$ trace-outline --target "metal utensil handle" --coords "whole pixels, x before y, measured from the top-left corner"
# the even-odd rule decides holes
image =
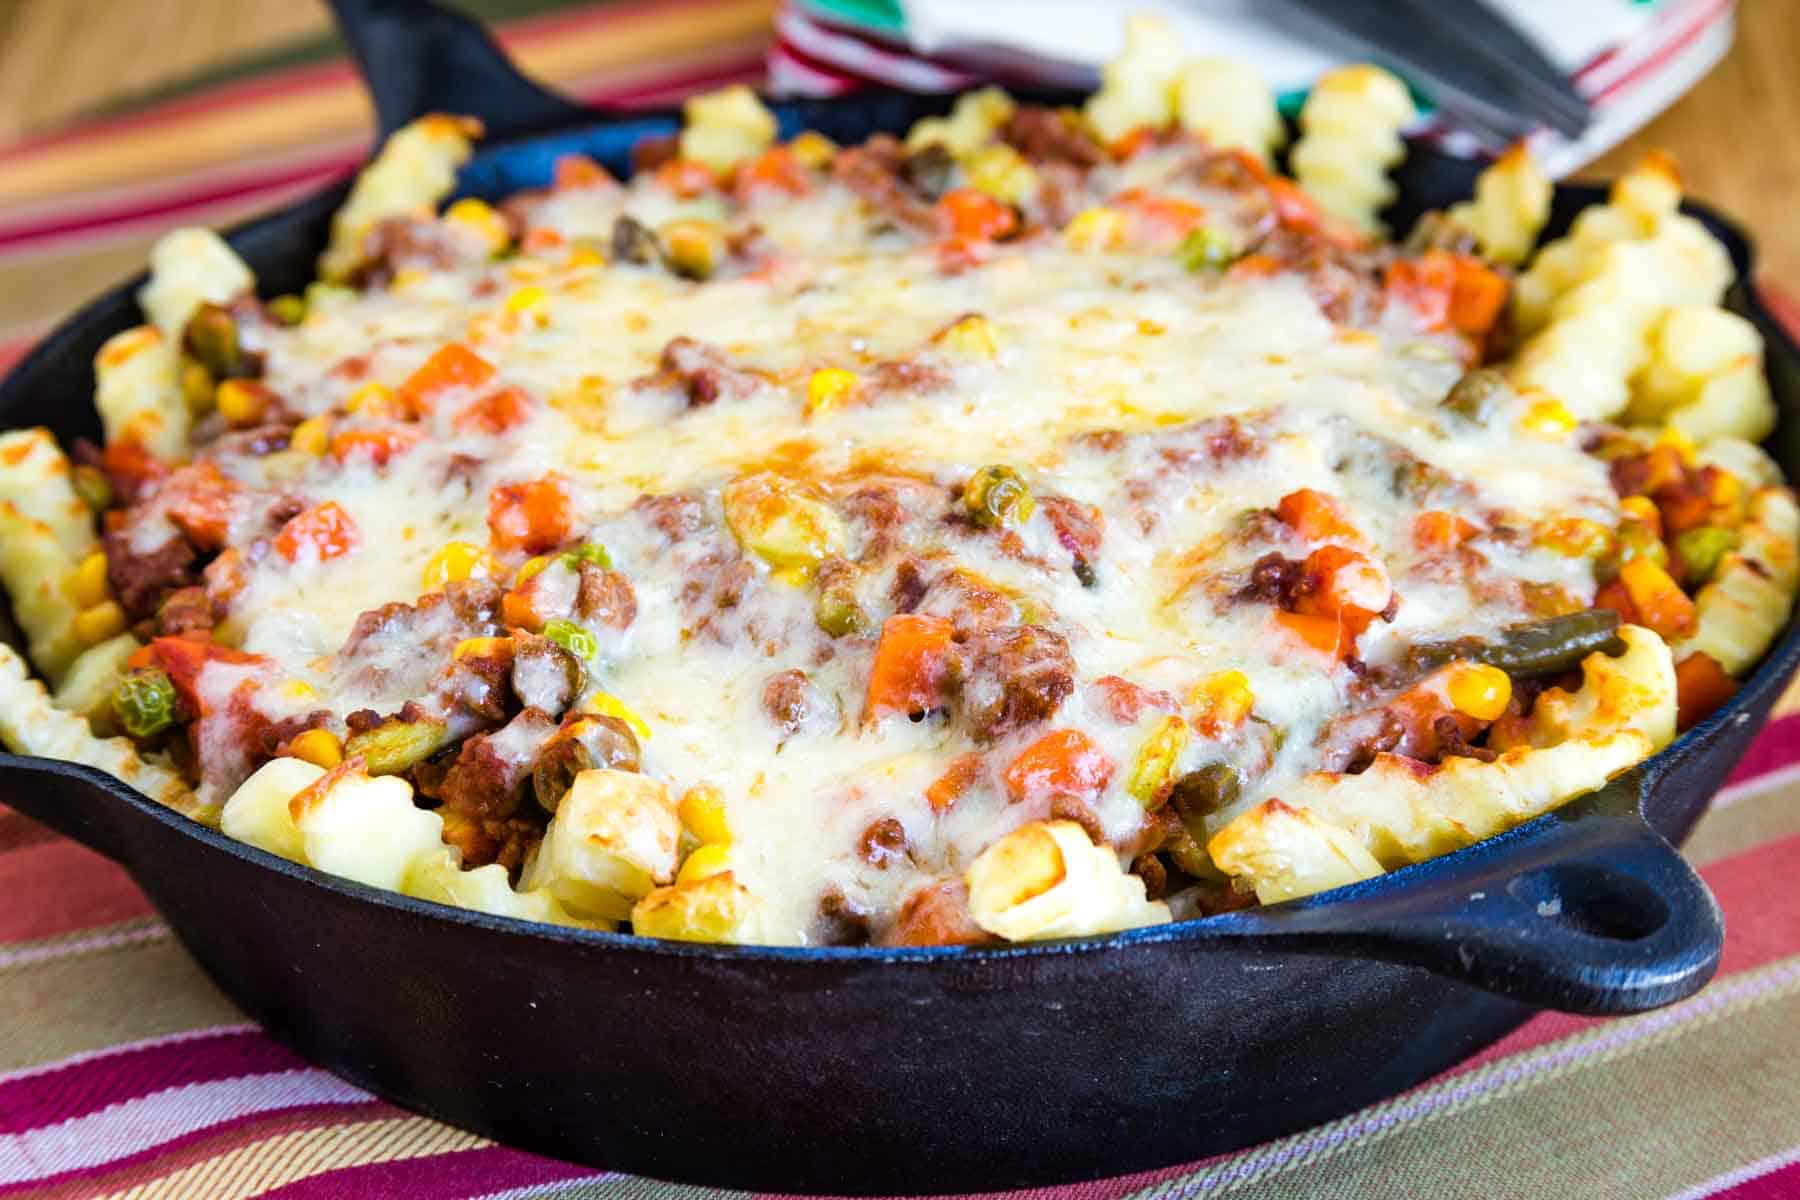
[[[1650,1009],[1695,993],[1715,972],[1723,943],[1723,920],[1711,892],[1679,853],[1638,816],[1637,799],[1645,778],[1641,771],[1513,833],[1477,844],[1456,857],[1410,868],[1419,874],[1404,887],[1363,885],[1325,898],[1247,912],[1231,919],[1236,932],[1300,950],[1316,942],[1322,952],[1360,951],[1372,957],[1413,965],[1537,1007],[1587,1014],[1619,1014]],[[1520,856],[1518,841],[1528,841],[1530,853]]]
[[[428,0],[328,0],[363,80],[373,97],[381,139],[426,113],[441,112],[478,117],[492,137],[551,127],[580,117],[586,110],[538,84],[519,71],[479,23]]]

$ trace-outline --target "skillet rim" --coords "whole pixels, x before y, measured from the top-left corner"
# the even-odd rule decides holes
[[[1538,817],[1458,850],[1329,891],[1247,910],[1081,937],[975,946],[789,946],[675,941],[605,930],[555,925],[453,906],[359,883],[284,859],[194,820],[96,768],[60,759],[0,752],[0,777],[12,770],[68,776],[209,847],[352,900],[382,904],[406,915],[572,946],[719,962],[922,964],[942,961],[973,965],[1195,943],[1232,942],[1235,935],[1265,935],[1272,931],[1241,929],[1257,914],[1306,912],[1352,900],[1410,893],[1439,874],[1453,879],[1480,855],[1501,852],[1507,845],[1533,841],[1567,815],[1568,807],[1597,792],[1570,799]],[[1726,728],[1749,719],[1748,710],[1764,689],[1793,675],[1800,662],[1800,608],[1797,603],[1783,632],[1724,706],[1608,786],[1631,786],[1638,820],[1660,837],[1643,812],[1663,781],[1681,762],[1710,748]],[[1755,279],[1755,244],[1740,226],[1708,205],[1684,200],[1683,210],[1702,219],[1733,259],[1733,286],[1729,294],[1785,355],[1800,365],[1800,334],[1775,319]],[[101,308],[135,292],[149,277],[145,270],[93,297],[61,321],[0,379],[0,430],[16,428],[4,415],[25,398],[20,381],[43,364],[61,359]],[[595,112],[572,126],[500,137],[483,143],[458,175],[459,195],[471,171],[503,153],[620,124],[675,123],[670,111]],[[229,242],[293,219],[305,210],[336,208],[351,185],[347,178],[221,232]],[[1591,181],[1555,185],[1554,213],[1583,209],[1604,199],[1604,187]],[[1433,160],[1469,161],[1411,141],[1407,164]],[[842,98],[853,103],[908,93],[869,91]],[[787,107],[816,108],[835,101],[810,101]]]

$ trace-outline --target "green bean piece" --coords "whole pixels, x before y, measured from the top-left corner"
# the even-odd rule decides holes
[[[1222,270],[1239,256],[1234,240],[1227,231],[1213,226],[1201,226],[1188,233],[1178,247],[1176,253],[1178,261],[1190,272]]]
[[[543,636],[568,651],[583,662],[593,659],[598,653],[598,642],[592,633],[573,622],[562,618],[555,618],[546,622],[542,631]]]
[[[1589,654],[1599,650],[1613,656],[1623,652],[1624,644],[1617,634],[1620,617],[1610,609],[1592,609],[1509,626],[1493,642],[1474,638],[1416,645],[1408,653],[1409,662],[1422,674],[1460,659],[1498,667],[1517,679],[1557,674],[1575,667]]]
[[[1173,784],[1167,803],[1173,806],[1185,829],[1203,847],[1209,836],[1204,819],[1235,803],[1241,796],[1242,780],[1236,768],[1224,763],[1212,763],[1182,775]]]
[[[378,726],[352,735],[344,745],[345,758],[360,756],[365,759],[365,768],[370,775],[397,774],[419,764],[447,745],[452,738],[444,722],[429,720],[403,720],[395,718]]]
[[[237,323],[230,311],[217,303],[204,302],[195,310],[186,327],[184,337],[185,348],[217,379],[229,378],[241,373],[244,363]]]
[[[285,294],[273,298],[266,303],[265,308],[282,325],[290,327],[299,325],[305,320],[307,313],[307,304],[304,298],[295,294]]]
[[[125,675],[116,686],[111,701],[114,713],[120,726],[134,739],[146,739],[164,731],[174,723],[178,701],[176,689],[167,673],[156,669],[141,669]]]
[[[1683,582],[1690,586],[1697,586],[1711,579],[1725,555],[1737,549],[1739,542],[1738,534],[1734,530],[1708,525],[1685,530],[1676,537],[1675,548],[1685,566]]]
[[[583,563],[592,563],[606,569],[613,568],[613,559],[606,547],[599,543],[585,543],[575,549],[565,552],[560,557],[560,561],[571,569],[578,571]]]
[[[1471,421],[1484,422],[1492,416],[1498,399],[1508,387],[1504,374],[1494,368],[1481,367],[1467,372],[1450,389],[1440,406]]]
[[[78,464],[71,469],[71,483],[76,493],[88,507],[97,513],[106,511],[113,505],[114,493],[109,477],[100,468],[87,464]]]
[[[1014,469],[1001,465],[989,465],[981,468],[971,476],[964,488],[963,499],[966,512],[977,525],[990,528],[1022,525],[1036,508],[1025,482]]]

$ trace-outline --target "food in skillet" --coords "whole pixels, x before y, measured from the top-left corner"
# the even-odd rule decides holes
[[[49,694],[7,653],[0,724],[14,749],[86,761],[261,848],[365,883],[496,913],[703,941],[924,944],[1082,935],[1309,894],[1455,849],[1555,807],[1641,761],[1726,699],[1784,623],[1796,582],[1794,500],[1756,443],[1774,420],[1753,326],[1718,307],[1731,264],[1679,201],[1671,166],[1652,158],[1519,272],[1546,217],[1550,186],[1518,150],[1485,172],[1475,198],[1389,243],[1377,222],[1412,107],[1397,80],[1366,66],[1328,75],[1301,112],[1291,180],[1271,165],[1285,131],[1265,86],[1235,63],[1182,61],[1142,28],[1084,112],[1036,109],[983,90],[907,135],[841,148],[812,133],[777,145],[774,119],[741,88],[692,101],[680,139],[646,146],[629,185],[572,156],[545,190],[438,210],[478,129],[444,116],[398,133],[355,185],[306,295],[256,300],[252,274],[217,237],[186,230],[159,245],[141,298],[149,324],[114,337],[96,361],[106,444],[64,455],[41,429],[0,437],[0,572]]]

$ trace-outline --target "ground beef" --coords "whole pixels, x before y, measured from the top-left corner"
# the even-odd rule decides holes
[[[880,870],[906,857],[908,841],[904,826],[896,818],[886,817],[873,822],[859,837],[857,847],[858,858]]]
[[[434,786],[434,793],[446,809],[484,820],[502,820],[512,816],[523,802],[532,764],[539,750],[557,732],[557,721],[539,709],[525,708],[501,730],[491,734],[478,734],[465,740],[455,761]]]
[[[1084,168],[1096,166],[1105,159],[1101,149],[1076,121],[1067,119],[1058,110],[1036,105],[1019,105],[1000,131],[1002,139],[1035,163],[1063,162]]]
[[[357,284],[367,287],[384,287],[401,271],[410,269],[432,272],[442,272],[456,267],[461,256],[455,234],[439,221],[406,216],[381,218],[364,236],[361,249],[363,260],[355,278]]]
[[[156,612],[157,631],[159,635],[170,636],[211,630],[215,623],[215,615],[210,597],[205,586],[191,585],[169,592],[162,601]]]
[[[1240,600],[1267,603],[1291,612],[1295,603],[1306,582],[1307,577],[1303,562],[1287,558],[1278,551],[1270,551],[1256,560],[1251,569],[1248,580],[1235,596]]]
[[[583,618],[613,629],[624,630],[632,624],[637,614],[637,601],[634,587],[623,573],[589,562],[580,565],[580,578],[575,611]]]
[[[878,213],[901,227],[928,234],[936,232],[939,223],[934,207],[908,184],[902,173],[905,157],[899,142],[891,136],[877,134],[861,146],[842,150],[833,162],[833,177]]]
[[[1038,625],[1017,625],[977,633],[961,646],[963,684],[959,710],[973,740],[985,744],[1050,718],[1073,692],[1075,666],[1066,638],[1054,631]]]
[[[756,374],[733,365],[727,353],[713,344],[679,335],[667,344],[660,355],[657,371],[636,380],[632,386],[655,389],[672,388],[681,392],[689,407],[703,407],[721,400],[741,399],[756,389],[762,381]]]
[[[1084,586],[1093,587],[1097,581],[1095,567],[1101,547],[1104,530],[1103,516],[1097,508],[1056,494],[1043,494],[1038,497],[1039,505],[1050,522],[1061,545],[1071,556],[1075,573]]]
[[[197,581],[193,566],[198,556],[195,547],[173,530],[166,541],[150,551],[133,550],[133,531],[128,527],[105,535],[103,545],[107,558],[108,586],[130,618],[138,621],[155,615],[164,597],[173,590],[188,587]]]
[[[796,668],[772,674],[765,683],[762,695],[762,708],[784,737],[794,735],[823,712],[824,704],[805,672]]]
[[[633,511],[641,516],[671,544],[679,543],[700,532],[706,526],[706,510],[703,501],[697,496],[687,493],[644,494],[633,503]]]
[[[893,395],[919,395],[945,390],[950,384],[949,372],[943,367],[933,363],[914,360],[891,360],[875,364],[866,375],[861,390],[864,397],[871,400]]]

